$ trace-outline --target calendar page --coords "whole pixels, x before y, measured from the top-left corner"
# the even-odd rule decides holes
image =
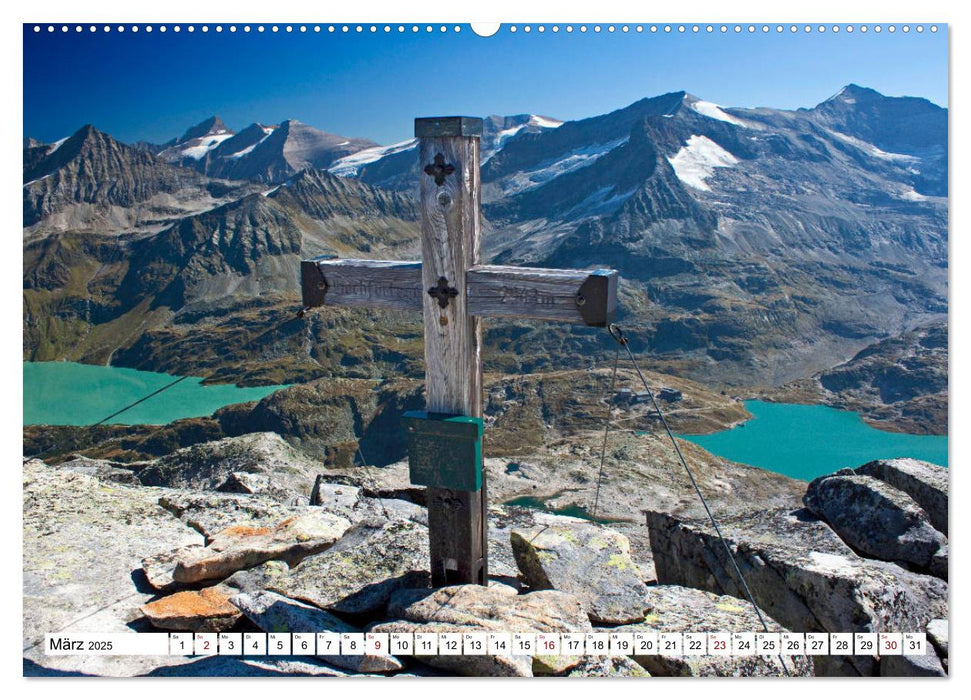
[[[92,12],[88,21],[22,23],[23,675],[127,677],[921,677],[948,675],[949,30],[947,22],[652,21],[646,4],[622,22],[404,21],[338,21],[322,6],[304,8],[306,21],[244,22],[229,8],[205,21],[124,22]]]

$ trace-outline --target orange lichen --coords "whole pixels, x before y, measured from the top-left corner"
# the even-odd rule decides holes
[[[266,527],[255,527],[244,525],[236,525],[225,528],[215,536],[247,537],[265,535],[270,533],[270,529]]]
[[[142,606],[143,613],[150,618],[191,617],[221,617],[239,615],[239,610],[230,603],[227,596],[214,587],[195,591],[185,591],[176,593]]]

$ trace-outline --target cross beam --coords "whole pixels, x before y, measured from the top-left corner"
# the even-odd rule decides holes
[[[465,293],[469,314],[480,317],[513,318],[566,322],[602,327],[610,321],[616,310],[616,271],[599,269],[593,271],[477,265],[467,269]],[[426,291],[422,283],[422,263],[418,261],[379,261],[337,258],[325,256],[302,262],[303,300],[306,307],[329,305],[421,311],[426,293],[436,298],[440,307],[460,293],[449,294],[448,278],[443,278]]]
[[[462,583],[487,584],[488,570],[487,486],[481,458],[482,377],[480,317],[520,318],[606,326],[616,313],[618,276],[615,270],[567,270],[481,265],[480,164],[481,119],[465,117],[416,118],[415,134],[419,141],[420,194],[422,261],[377,261],[323,257],[301,262],[303,304],[309,308],[328,305],[423,311],[426,373],[426,418],[431,419],[431,428],[422,428],[422,421],[410,421],[408,430],[424,429],[426,442],[409,437],[409,459],[413,481],[438,470],[466,470],[449,483],[456,489],[431,484],[427,490],[432,586]],[[450,443],[452,447],[437,449],[435,442]]]

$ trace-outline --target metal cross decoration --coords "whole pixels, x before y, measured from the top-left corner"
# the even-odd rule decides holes
[[[304,307],[337,305],[419,311],[423,312],[426,377],[426,411],[406,414],[411,482],[426,486],[432,583],[435,587],[460,583],[486,584],[488,573],[487,485],[482,462],[482,372],[481,367],[482,317],[521,318],[575,323],[603,327],[611,321],[616,310],[618,277],[615,270],[574,270],[481,265],[481,233],[480,140],[483,120],[469,117],[416,118],[414,131],[419,141],[419,163],[427,163],[420,185],[422,261],[386,261],[321,258],[302,261],[301,274]]]
[[[444,277],[440,277],[436,285],[428,289],[428,294],[437,299],[439,306],[444,309],[449,305],[449,300],[458,296],[458,290],[453,287],[448,286],[448,280]]]
[[[455,170],[453,165],[445,163],[444,157],[441,153],[437,153],[433,159],[433,163],[425,166],[424,172],[433,178],[437,186],[441,187],[444,184],[446,176],[451,175]]]

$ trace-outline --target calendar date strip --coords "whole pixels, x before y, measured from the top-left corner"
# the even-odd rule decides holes
[[[245,656],[391,655],[398,656],[465,655],[514,656],[599,656],[616,655],[639,656],[697,656],[862,655],[877,656],[926,654],[926,633],[765,633],[615,632],[574,633],[490,632],[422,633],[346,633],[318,632],[296,633],[223,632],[219,633],[120,633],[48,634],[45,638],[45,654],[53,656],[114,656],[147,655],[203,656],[214,655]]]

